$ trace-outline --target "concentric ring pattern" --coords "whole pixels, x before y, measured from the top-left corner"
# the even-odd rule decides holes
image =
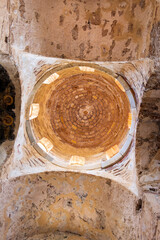
[[[116,85],[113,87],[112,81],[107,80],[101,76],[90,74],[77,74],[79,75],[72,76],[62,80],[62,82],[56,87],[47,103],[46,107],[49,109],[50,120],[54,133],[60,138],[62,142],[67,143],[77,148],[92,148],[101,147],[105,150],[111,146],[112,142],[119,144],[123,138],[125,130],[127,127],[128,114],[129,108],[126,96],[122,92]]]
[[[58,157],[64,161],[69,161],[70,157],[77,156],[84,158],[86,162],[90,162],[98,160],[106,156],[106,152],[116,146],[119,148],[123,145],[129,130],[129,126],[128,125],[130,112],[131,112],[129,99],[123,88],[115,78],[106,72],[95,68],[74,66],[62,69],[56,71],[52,70],[42,77],[39,87],[32,98],[31,104],[33,112],[31,113],[33,117],[30,118],[30,122],[33,134],[36,142],[47,146],[46,140],[50,145],[49,154]]]

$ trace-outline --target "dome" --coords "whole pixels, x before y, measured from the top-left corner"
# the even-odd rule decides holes
[[[50,69],[40,78],[32,92],[29,102],[29,107],[27,113],[27,121],[32,137],[30,137],[34,142],[33,146],[37,149],[39,153],[43,155],[53,162],[61,166],[66,167],[95,168],[101,167],[101,161],[108,161],[113,157],[118,154],[119,158],[123,156],[120,152],[129,134],[132,122],[132,107],[130,101],[131,92],[127,83],[123,78],[116,78],[115,74],[109,70],[96,65],[86,65],[74,63]]]

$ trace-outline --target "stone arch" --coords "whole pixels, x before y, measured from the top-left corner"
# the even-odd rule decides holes
[[[139,209],[137,209],[137,204],[138,198],[132,193],[118,183],[117,183],[112,180],[81,173],[65,172],[43,172],[43,173],[28,175],[4,181],[2,185],[1,207],[0,214],[4,217],[4,221],[1,225],[1,231],[5,239],[35,239],[34,236],[47,233],[48,235],[56,232],[56,231],[77,236],[87,239],[97,240],[104,239],[126,239],[131,240],[135,239],[137,229],[134,226],[138,223]]]
[[[133,60],[145,57],[147,57],[149,52],[149,42],[150,34],[154,20],[156,8],[156,0],[152,1],[147,0],[138,2],[137,0],[128,1],[122,1],[117,0],[113,2],[111,1],[78,1],[53,1],[47,0],[44,4],[43,0],[39,2],[28,0],[19,1],[17,5],[11,4],[10,9],[12,16],[12,25],[11,23],[12,34],[11,43],[14,49],[19,48],[24,51],[49,57],[56,57],[72,59],[99,61],[116,61]]]

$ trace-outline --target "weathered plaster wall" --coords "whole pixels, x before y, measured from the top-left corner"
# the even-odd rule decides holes
[[[61,1],[53,1],[49,0],[45,1],[17,0],[10,0],[11,23],[10,26],[11,34],[10,43],[15,48],[19,48],[28,52],[46,56],[88,60],[100,60],[104,61],[109,60],[132,60],[148,56],[150,43],[150,33],[154,23],[156,11],[156,0],[140,0],[110,1],[99,0],[93,1],[89,0],[85,1],[71,1],[67,0]]]
[[[149,52],[150,57],[155,58],[160,58],[160,0],[157,0],[155,15],[155,19],[152,27],[151,36],[151,41],[150,45]]]
[[[2,240],[24,240],[37,234],[47,233],[56,231],[69,232],[85,237],[91,240],[115,240],[120,239],[135,240],[139,239],[137,234],[139,210],[137,212],[137,203],[138,199],[129,191],[117,183],[111,180],[93,176],[85,175],[81,173],[55,173],[51,172],[32,175],[28,175],[3,182],[0,200],[0,224]]]
[[[4,53],[8,53],[9,51],[9,37],[10,33],[9,28],[10,23],[9,18],[9,1],[5,0],[1,0],[0,3],[0,51],[2,51]]]
[[[140,239],[145,240],[159,240],[160,238],[160,200],[160,196],[153,193],[145,193],[143,194],[142,209],[140,221]]]

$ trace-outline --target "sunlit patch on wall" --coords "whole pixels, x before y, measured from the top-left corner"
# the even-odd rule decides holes
[[[44,84],[50,84],[56,80],[57,78],[58,80],[59,75],[56,73],[53,74],[46,79],[43,83]]]
[[[74,165],[83,166],[85,163],[85,158],[84,157],[76,156],[72,156],[70,159],[69,165],[70,163],[70,165]]]
[[[96,70],[94,68],[83,66],[81,66],[78,68],[82,71],[90,72],[94,72]]]
[[[53,144],[46,138],[44,137],[37,143],[42,150],[48,153],[49,152],[50,152],[53,147]]]
[[[36,118],[38,116],[39,110],[39,104],[35,103],[33,103],[33,105],[32,103],[30,107],[29,118],[30,120]]]

